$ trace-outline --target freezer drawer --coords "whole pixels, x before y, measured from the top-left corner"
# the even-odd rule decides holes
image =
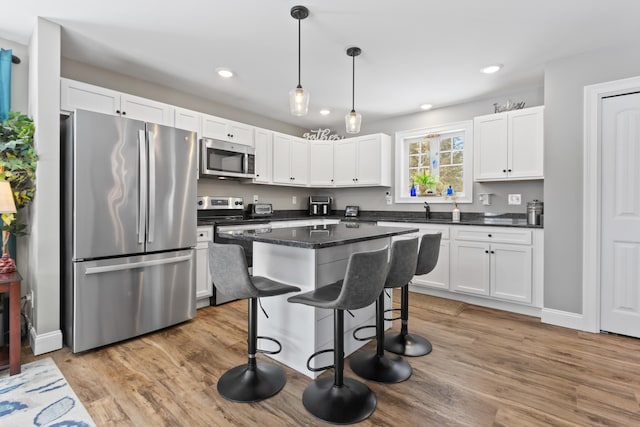
[[[66,342],[75,353],[140,335],[188,320],[195,316],[195,270],[194,251],[190,249],[178,251],[95,261],[75,262],[74,267],[72,312],[65,321]]]

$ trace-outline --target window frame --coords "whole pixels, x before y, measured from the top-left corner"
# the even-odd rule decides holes
[[[466,192],[456,194],[456,203],[473,203],[473,121],[469,120],[428,127],[395,132],[395,180],[394,185],[395,203],[417,203],[421,204],[426,201],[431,204],[452,203],[451,197],[433,196],[423,197],[417,196],[412,198],[409,194],[410,183],[405,181],[409,174],[409,153],[407,140],[423,137],[430,134],[456,132],[460,131],[464,132],[463,164],[463,184]]]

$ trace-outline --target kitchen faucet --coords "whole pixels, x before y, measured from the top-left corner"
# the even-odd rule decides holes
[[[430,205],[425,200],[424,204],[425,212],[425,217],[427,220],[430,219],[431,209],[430,210]]]

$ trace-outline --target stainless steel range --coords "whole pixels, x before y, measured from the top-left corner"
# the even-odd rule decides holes
[[[220,237],[219,230],[227,226],[246,224],[243,198],[239,197],[206,196],[197,198],[197,213],[198,225],[212,225],[214,229],[214,242],[225,244],[238,244],[243,246],[248,267],[251,270],[253,258],[253,249],[252,242],[232,239]],[[211,305],[218,305],[234,300],[219,292],[216,287],[214,281],[213,286],[213,295],[211,298]],[[263,224],[269,224],[268,219],[256,220],[255,219],[250,221],[252,225]]]

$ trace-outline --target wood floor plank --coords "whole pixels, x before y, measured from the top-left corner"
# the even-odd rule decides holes
[[[407,359],[413,368],[413,375],[405,382],[389,385],[365,381],[376,394],[378,403],[374,414],[362,426],[457,426],[472,427],[495,426],[535,427],[542,426],[640,426],[640,340],[609,334],[592,334],[540,323],[536,318],[465,304],[462,310],[429,310],[434,298],[411,293],[409,330],[426,337],[433,343],[433,352],[426,356]],[[68,348],[36,357],[25,347],[22,354],[24,363],[50,355],[99,426],[280,426],[287,425],[322,426],[327,425],[308,414],[301,402],[301,395],[311,379],[286,367],[287,385],[275,396],[259,403],[239,404],[222,399],[216,389],[217,380],[227,369],[246,362],[247,301],[238,301],[221,306],[201,308],[194,320],[151,334],[80,354],[72,354]],[[368,343],[362,351],[374,351],[375,343]],[[355,377],[346,361],[345,375]],[[268,361],[267,356],[259,355],[259,360]]]

